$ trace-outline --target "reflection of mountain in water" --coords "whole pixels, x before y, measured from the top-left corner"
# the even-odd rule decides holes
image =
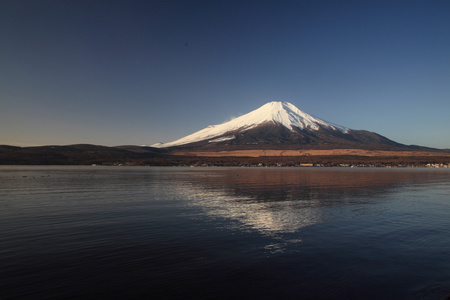
[[[175,181],[174,185],[192,205],[202,207],[208,215],[216,218],[221,217],[232,221],[231,226],[238,226],[240,230],[253,229],[267,234],[282,233],[292,233],[303,227],[328,220],[364,214],[369,214],[381,209],[380,205],[385,205],[380,197],[393,189],[402,187],[412,184],[437,179],[440,174],[424,170],[347,169],[199,169],[186,172],[187,178],[179,182]]]

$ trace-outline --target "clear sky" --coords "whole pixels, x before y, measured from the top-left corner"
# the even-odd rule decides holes
[[[114,146],[129,144],[138,145],[172,141],[213,124],[219,124],[255,109],[270,101],[288,101],[307,113],[346,127],[374,131],[398,142],[450,149],[450,0],[418,1],[334,1],[224,1],[216,0],[194,1],[98,1],[68,0],[40,1],[0,0],[0,144],[21,145],[59,145],[86,143]]]

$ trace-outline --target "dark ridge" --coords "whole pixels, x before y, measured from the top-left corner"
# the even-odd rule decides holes
[[[15,146],[4,145],[0,145],[0,153],[11,151],[15,151],[16,150],[21,149],[21,147]]]
[[[0,164],[5,165],[65,165],[112,164],[123,164],[138,159],[152,158],[156,156],[164,156],[160,150],[148,147],[140,152],[136,151],[132,151],[115,147],[111,147],[87,144],[74,144],[76,145],[58,146],[18,147],[4,146],[0,148]]]
[[[143,146],[127,145],[123,145],[121,146],[117,146],[113,147],[122,150],[128,151],[136,153],[166,153],[167,151],[166,149],[162,148],[156,148],[148,146]]]

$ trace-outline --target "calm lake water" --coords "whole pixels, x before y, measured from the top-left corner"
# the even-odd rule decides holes
[[[243,299],[445,299],[450,293],[450,169],[248,168],[64,167],[14,167],[2,166],[0,172],[0,298],[7,298],[140,298],[166,299],[170,298]]]

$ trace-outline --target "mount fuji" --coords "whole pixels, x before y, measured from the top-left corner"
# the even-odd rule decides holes
[[[155,144],[151,146],[157,148],[183,149],[217,151],[244,149],[341,149],[345,148],[379,150],[404,150],[410,147],[396,142],[395,142],[374,132],[350,129],[312,116],[302,111],[291,103],[274,101],[268,103],[253,111],[227,122],[217,125],[213,125],[172,142]]]

